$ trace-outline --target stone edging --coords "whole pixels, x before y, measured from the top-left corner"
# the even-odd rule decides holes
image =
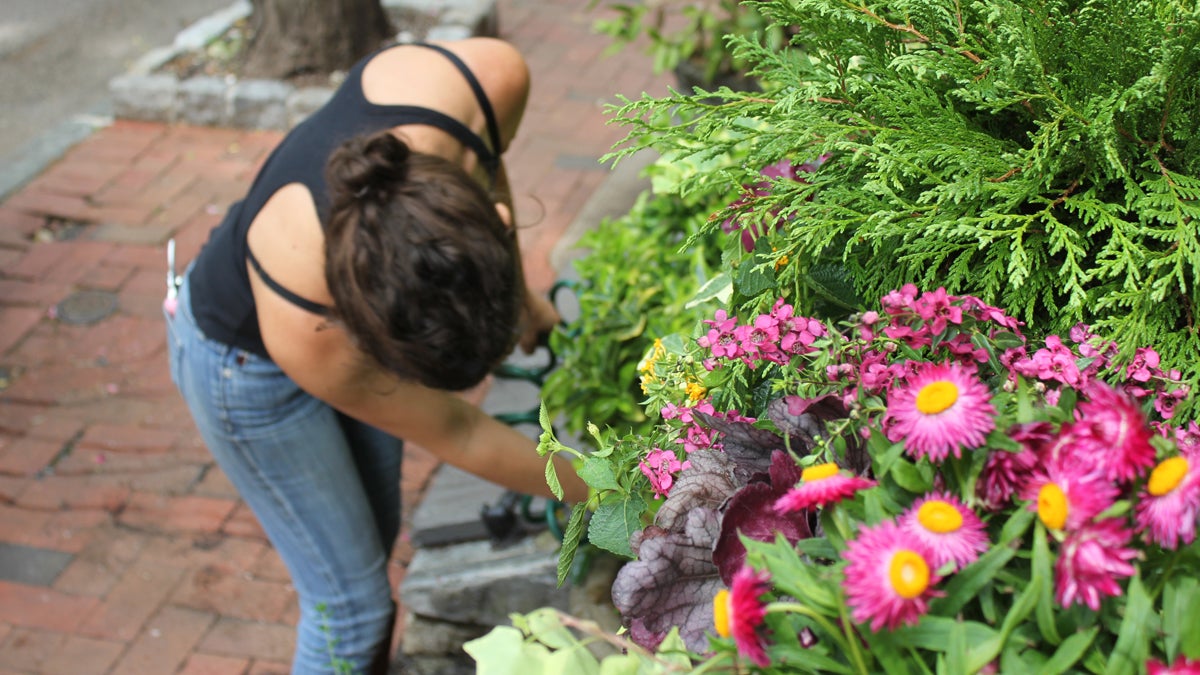
[[[249,0],[236,0],[232,5],[198,21],[179,33],[172,44],[151,50],[135,63],[128,72],[110,80],[109,87],[114,117],[135,120],[252,129],[288,130],[326,102],[333,92],[332,87],[296,87],[278,80],[201,76],[181,79],[170,73],[160,72],[163,66],[183,54],[201,49],[227,31],[232,25],[251,13]],[[495,0],[383,0],[384,8],[419,12],[433,17],[437,23],[423,36],[400,33],[396,38],[403,42],[418,39],[445,40],[498,33]]]

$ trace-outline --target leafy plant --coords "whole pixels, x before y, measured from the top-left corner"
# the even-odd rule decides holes
[[[884,5],[835,0],[769,0],[748,3],[788,32],[799,49],[779,50],[745,35],[730,37],[736,53],[764,83],[765,92],[720,91],[722,101],[713,104],[707,93],[627,101],[614,112],[632,131],[624,152],[647,146],[698,168],[677,185],[682,195],[754,184],[758,170],[781,159],[829,158],[803,182],[774,180],[772,190],[728,207],[709,227],[731,216],[783,219],[788,226],[769,230],[755,255],[735,271],[735,310],[764,308],[780,293],[808,312],[814,308],[796,296],[815,293],[824,277],[851,286],[857,298],[875,297],[909,282],[970,294],[1007,309],[1045,334],[1064,333],[1081,320],[1117,342],[1126,360],[1138,345],[1152,344],[1194,384],[1200,377],[1200,333],[1196,325],[1200,256],[1200,77],[1200,6],[1181,0],[977,0],[902,0]],[[713,159],[733,156],[743,159],[733,165]]]
[[[649,0],[636,3],[608,2],[605,7],[615,12],[615,17],[598,20],[595,24],[596,29],[614,40],[610,51],[625,48],[643,36],[648,40],[647,51],[652,57],[655,72],[660,73],[690,66],[697,68],[700,83],[711,85],[720,75],[743,74],[746,69],[746,61],[734,53],[726,44],[729,35],[744,35],[770,39],[776,48],[784,42],[783,32],[772,25],[754,6],[734,0],[703,0],[699,2],[683,0]],[[593,0],[592,6],[599,4],[599,0]]]
[[[686,464],[670,477],[648,476],[643,488],[668,494],[660,503],[645,499],[651,524],[631,536],[637,559],[622,567],[612,591],[633,641],[651,652],[666,637],[677,634],[694,658],[693,672],[751,669],[768,673],[1074,672],[1121,673],[1200,667],[1200,543],[1196,540],[1200,507],[1200,424],[1173,418],[1187,392],[1148,347],[1126,366],[1113,361],[1117,346],[1078,325],[1068,337],[1029,343],[1018,320],[972,296],[950,296],[944,289],[923,293],[910,285],[884,295],[878,307],[837,325],[795,315],[781,299],[768,312],[740,320],[718,311],[695,340],[660,357],[666,376],[650,390],[651,406],[662,406],[664,422],[640,442],[643,448],[674,448]],[[586,460],[579,474],[603,495],[594,464],[626,461],[608,447]],[[708,393],[699,403],[682,394],[695,381]],[[640,672],[669,672],[647,663]]]
[[[689,301],[714,274],[720,263],[722,238],[719,232],[701,235],[706,217],[718,207],[709,200],[684,199],[674,195],[655,196],[648,192],[641,195],[629,213],[617,219],[608,219],[582,237],[579,246],[588,252],[573,264],[582,282],[576,289],[580,315],[571,325],[552,334],[551,346],[560,361],[558,367],[549,374],[540,394],[553,417],[563,416],[565,429],[581,435],[589,423],[623,433],[648,430],[649,421],[643,411],[640,375],[638,365],[652,349],[656,336],[675,333],[695,323],[705,310],[702,304],[689,306]]]

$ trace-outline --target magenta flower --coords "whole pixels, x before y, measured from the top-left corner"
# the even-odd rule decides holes
[[[1046,381],[1056,381],[1076,389],[1085,385],[1087,381],[1084,373],[1079,369],[1076,356],[1071,349],[1065,346],[1058,335],[1050,335],[1045,339],[1046,347],[1036,351],[1032,357],[1019,359],[1013,362],[1011,366],[1014,371],[1022,375]]]
[[[1054,436],[1053,426],[1048,423],[1014,425],[1008,429],[1008,435],[1022,445],[1021,451],[1013,452],[998,450],[990,452],[976,484],[976,493],[985,509],[997,511],[1007,506],[1029,480],[1039,463],[1039,452]]]
[[[995,426],[995,411],[990,402],[988,388],[962,366],[954,363],[940,364],[920,363],[904,385],[894,385],[888,395],[887,414],[887,437],[894,442],[902,440],[910,454],[917,458],[928,457],[933,463],[939,463],[952,453],[959,458],[963,447],[974,448],[982,445],[986,436]]]
[[[1150,441],[1153,434],[1140,410],[1131,400],[1103,382],[1096,380],[1087,387],[1085,393],[1087,399],[1077,405],[1078,427],[1094,441],[1090,446],[1089,458],[1102,468],[1108,480],[1129,481],[1140,476],[1155,463],[1156,452]]]
[[[1056,461],[1042,461],[1041,467],[1037,469],[1022,490],[1020,497],[1031,501],[1030,509],[1036,511],[1043,524],[1051,530],[1076,530],[1083,527],[1096,516],[1113,506],[1119,492],[1117,487],[1105,479],[1103,475],[1065,457],[1061,457]]]
[[[990,453],[977,482],[976,493],[984,507],[990,511],[997,511],[1008,505],[1037,465],[1037,456],[1027,448],[1017,452],[997,450]]]
[[[983,521],[956,497],[947,493],[933,493],[919,499],[896,520],[902,531],[921,543],[928,552],[934,569],[939,570],[949,563],[953,563],[955,569],[960,569],[977,559],[979,554],[987,550],[989,544]]]
[[[913,625],[927,612],[929,600],[939,594],[932,587],[938,580],[929,555],[922,545],[907,534],[893,521],[884,521],[875,527],[862,527],[856,539],[848,542],[844,556],[847,562],[843,584],[854,622],[869,623],[871,630],[878,631],[882,628],[892,630],[902,625]]]
[[[1167,549],[1175,549],[1181,544],[1188,545],[1196,539],[1197,517],[1200,512],[1200,463],[1181,454],[1164,460],[1155,467],[1140,495],[1136,508],[1136,520],[1139,531],[1143,532],[1147,540]]]
[[[755,572],[751,567],[744,567],[735,574],[729,590],[719,590],[714,599],[714,620],[716,632],[723,638],[733,637],[739,653],[764,669],[770,663],[760,631],[767,610],[760,597],[768,591],[769,574],[765,571]]]
[[[779,351],[779,341],[780,337],[779,322],[776,318],[766,314],[759,314],[752,324],[735,328],[734,333],[740,345],[742,354],[741,359],[749,366],[753,367],[756,360],[761,359],[772,360]]]
[[[716,311],[714,319],[703,321],[711,327],[707,334],[701,337],[696,341],[700,346],[709,349],[714,357],[721,358],[735,359],[741,357],[741,348],[735,332],[737,325],[737,319],[729,317],[723,308]]]
[[[673,452],[656,448],[647,454],[645,460],[639,462],[639,468],[649,481],[656,497],[666,497],[674,483],[676,477],[681,471],[689,466],[689,462],[681,462]]]
[[[1146,671],[1147,675],[1200,675],[1200,660],[1191,660],[1180,654],[1176,659],[1169,667],[1164,663],[1153,659],[1149,660],[1146,665]]]
[[[1121,595],[1122,591],[1117,579],[1130,577],[1137,571],[1129,561],[1138,557],[1138,552],[1128,547],[1132,534],[1118,518],[1109,518],[1086,526],[1070,533],[1063,542],[1055,567],[1056,575],[1055,598],[1062,607],[1067,608],[1076,603],[1085,605],[1094,611],[1099,611],[1101,601],[1105,597]]]
[[[852,497],[859,491],[876,485],[874,481],[842,472],[836,463],[826,463],[804,469],[799,483],[776,502],[774,509],[780,513],[795,512],[814,507],[822,507]]]
[[[951,303],[957,298],[947,295],[944,286],[934,291],[926,292],[919,297],[913,305],[913,309],[917,316],[927,323],[932,333],[936,335],[943,333],[950,324],[958,325],[962,324],[963,312],[962,307]]]

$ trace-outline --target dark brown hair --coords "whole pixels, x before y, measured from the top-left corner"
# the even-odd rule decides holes
[[[342,323],[364,353],[395,374],[435,388],[456,391],[478,384],[510,351],[515,343],[524,289],[516,238],[497,213],[494,199],[460,167],[440,157],[413,152],[389,131],[349,140],[334,152],[325,171],[331,194],[331,209],[325,235],[326,281],[334,301],[333,318]]]

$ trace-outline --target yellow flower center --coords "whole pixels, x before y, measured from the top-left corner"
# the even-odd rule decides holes
[[[959,393],[958,387],[952,382],[944,380],[939,380],[923,386],[918,392],[916,399],[916,408],[921,414],[931,415],[940,413],[948,409],[957,401]]]
[[[896,552],[892,558],[889,569],[889,578],[893,588],[900,597],[906,599],[914,599],[924,593],[929,584],[930,573],[928,565],[921,555],[911,550],[903,549]]]
[[[835,463],[825,463],[803,469],[801,477],[802,481],[809,482],[821,480],[832,477],[839,472],[839,466]]]
[[[723,638],[727,638],[731,634],[730,629],[729,590],[723,589],[717,592],[713,600],[714,618],[715,629],[718,635]]]
[[[949,533],[958,531],[963,526],[963,517],[960,511],[950,503],[939,500],[926,501],[918,510],[917,517],[919,523],[928,530],[937,533]]]
[[[1040,519],[1047,528],[1054,530],[1061,530],[1066,524],[1069,508],[1067,499],[1063,490],[1056,483],[1047,483],[1039,491],[1037,502],[1037,511]]]
[[[698,401],[705,395],[706,391],[704,386],[695,382],[689,382],[687,385],[686,390],[688,397],[693,402]]]
[[[1148,492],[1155,497],[1162,496],[1172,491],[1182,482],[1190,467],[1187,459],[1181,456],[1174,456],[1159,463],[1151,473],[1147,486]]]

